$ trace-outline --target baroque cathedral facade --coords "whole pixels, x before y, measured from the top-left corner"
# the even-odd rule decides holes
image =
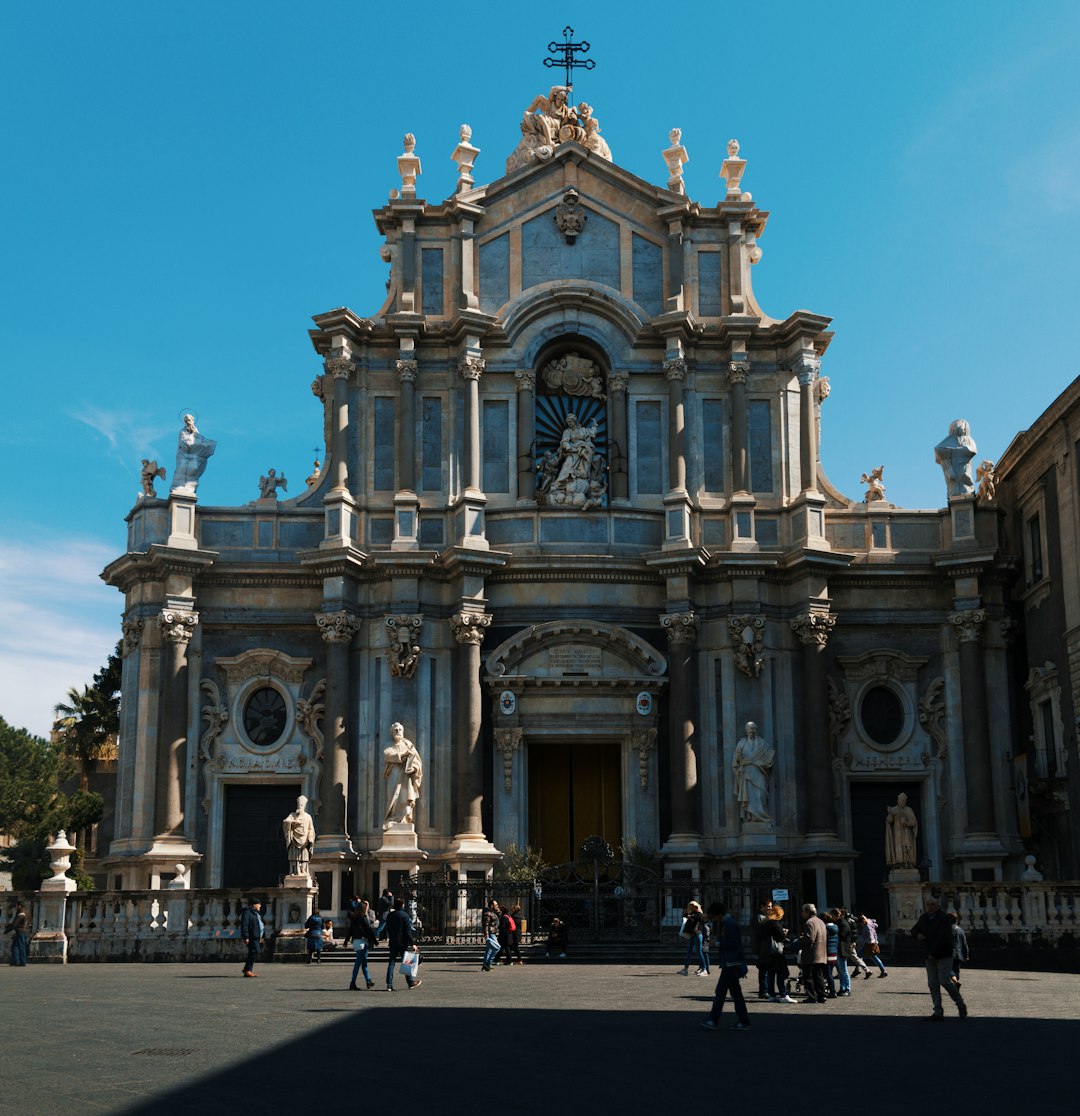
[[[903,792],[918,819],[917,866],[933,880],[1015,879],[1022,853],[1010,778],[1010,562],[1000,549],[1000,513],[963,489],[931,512],[894,508],[871,476],[866,500],[844,497],[823,474],[819,450],[828,392],[829,317],[799,310],[774,318],[758,305],[751,282],[768,216],[741,187],[745,163],[731,141],[715,207],[685,196],[679,132],[664,152],[667,184],[648,183],[617,164],[592,114],[559,87],[532,103],[502,178],[476,186],[468,128],[454,153],[460,175],[452,197],[429,203],[416,190],[420,164],[411,135],[397,163],[403,184],[374,215],[390,272],[385,303],[365,317],[341,307],[315,317],[313,406],[323,409],[326,456],[300,495],[280,500],[272,477],[253,506],[204,506],[194,477],[159,499],[151,485],[128,516],[128,549],[102,575],[125,595],[122,722],[109,886],[156,888],[182,865],[199,887],[274,886],[286,870],[280,821],[305,794],[318,833],[311,863],[334,910],[359,882],[382,885],[393,871],[487,871],[510,846],[540,850],[549,863],[575,860],[586,837],[656,850],[668,872],[711,878],[774,872],[820,900],[881,906],[886,808]],[[387,833],[384,751],[398,722],[423,761],[410,841]]]

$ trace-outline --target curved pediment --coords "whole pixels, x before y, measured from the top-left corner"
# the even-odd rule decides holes
[[[665,658],[645,641],[622,627],[593,622],[575,621],[554,621],[525,628],[493,650],[487,659],[487,673],[493,677],[525,676],[558,678],[567,677],[621,678],[632,677],[658,678],[666,674],[667,664]]]

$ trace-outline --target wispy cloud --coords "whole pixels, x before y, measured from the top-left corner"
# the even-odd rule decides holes
[[[70,686],[84,686],[104,663],[118,638],[122,599],[115,589],[105,585],[97,575],[116,553],[97,541],[77,538],[52,537],[29,543],[0,543],[0,714],[10,723],[45,736],[51,727],[53,706],[62,699]]]
[[[93,404],[85,403],[67,411],[70,418],[86,426],[106,444],[111,458],[128,468],[133,460],[145,456],[158,456],[164,459],[165,450],[172,442],[171,427],[147,421],[144,416],[128,409],[107,409]],[[177,419],[176,428],[180,425]]]

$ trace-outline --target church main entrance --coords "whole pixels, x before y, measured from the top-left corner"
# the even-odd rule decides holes
[[[602,836],[615,851],[622,843],[621,765],[619,741],[592,738],[530,740],[528,767],[528,843],[534,849],[541,850],[547,863],[560,864],[578,859],[582,842],[589,836]]]
[[[281,821],[296,808],[296,799],[301,792],[300,784],[274,784],[258,785],[229,784],[225,786],[225,812],[222,886],[242,888],[278,886],[288,869]]]

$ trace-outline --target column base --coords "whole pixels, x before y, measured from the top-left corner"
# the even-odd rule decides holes
[[[675,490],[664,497],[665,513],[665,532],[661,550],[683,550],[692,546],[690,534],[690,521],[691,505],[686,491]]]
[[[455,834],[445,856],[446,860],[452,864],[463,861],[487,860],[493,862],[501,860],[503,854],[482,832],[474,833],[465,833]]]
[[[320,544],[320,549],[334,549],[353,546],[356,541],[356,504],[349,492],[343,489],[333,489],[324,498],[324,538]]]
[[[486,550],[490,548],[486,537],[485,514],[486,497],[478,490],[466,490],[453,507],[453,535],[457,546],[474,550]]]
[[[825,498],[815,491],[805,491],[792,503],[790,521],[792,525],[793,542],[800,544],[807,549],[830,551],[831,547],[825,536]]]
[[[730,524],[731,528],[729,550],[736,552],[751,552],[760,549],[755,537],[754,518],[756,500],[750,493],[736,493],[731,496]]]

